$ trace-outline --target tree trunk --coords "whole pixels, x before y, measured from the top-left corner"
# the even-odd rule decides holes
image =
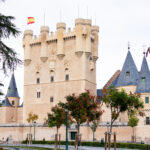
[[[134,126],[132,129],[133,129],[133,144],[135,141],[134,130]]]
[[[79,137],[80,131],[80,124],[78,122],[77,127],[77,145],[76,150],[78,150]]]
[[[95,140],[95,127],[93,125],[93,143]]]

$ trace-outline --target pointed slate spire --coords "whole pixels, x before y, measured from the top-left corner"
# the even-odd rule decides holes
[[[122,86],[133,85],[137,85],[137,81],[139,77],[139,76],[136,65],[135,64],[131,54],[129,50],[128,51],[123,67],[120,74],[117,82],[116,87]]]
[[[11,79],[7,93],[6,97],[18,97],[19,99],[19,94],[18,93],[15,79],[14,73],[13,72]]]
[[[137,86],[136,93],[150,93],[150,73],[149,68],[145,57],[145,53],[143,59],[143,60],[141,68],[139,75],[140,73],[140,75]]]

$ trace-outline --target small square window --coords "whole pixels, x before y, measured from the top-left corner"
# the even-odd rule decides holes
[[[145,97],[145,103],[148,104],[149,104],[149,97]]]
[[[37,98],[40,98],[40,92],[37,92]]]
[[[51,82],[54,82],[54,76],[51,76],[50,79]]]
[[[146,78],[144,77],[141,78],[141,79],[143,83],[145,82]]]
[[[54,98],[52,97],[50,97],[50,102],[53,102],[54,100]]]
[[[13,106],[15,104],[13,100],[12,103]]]
[[[40,78],[37,78],[37,84],[41,83],[40,82]]]
[[[146,125],[149,125],[150,123],[150,117],[146,117]]]
[[[69,74],[66,74],[65,79],[67,82],[69,79]]]
[[[128,70],[126,73],[126,77],[129,77],[130,76],[130,72]]]

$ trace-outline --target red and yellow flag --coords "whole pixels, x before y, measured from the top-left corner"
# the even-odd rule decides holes
[[[31,24],[35,22],[34,17],[28,17],[27,20],[27,24]]]

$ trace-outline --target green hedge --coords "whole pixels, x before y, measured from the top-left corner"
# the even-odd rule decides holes
[[[117,143],[117,148],[126,148],[133,149],[146,150],[150,150],[150,145],[142,144],[125,143]],[[104,147],[104,143],[96,142],[82,142],[81,145],[83,146],[87,146],[100,147]],[[33,144],[47,144],[51,145],[55,143],[54,141],[33,141]],[[74,141],[69,141],[69,145],[74,145]],[[61,145],[65,145],[65,141],[61,141],[60,143]],[[21,143],[25,144],[28,142],[24,141]],[[114,144],[112,142],[111,146],[112,148]]]

